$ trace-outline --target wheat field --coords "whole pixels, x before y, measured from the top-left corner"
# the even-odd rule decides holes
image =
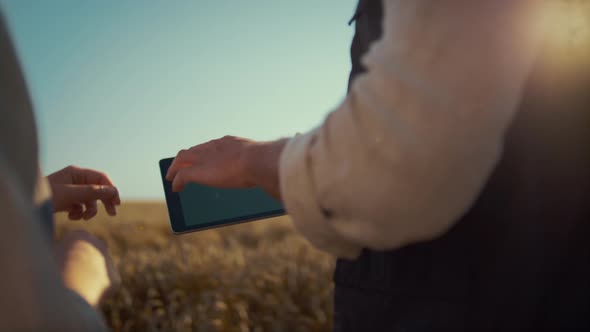
[[[170,232],[165,202],[134,202],[121,205],[117,217],[109,218],[103,211],[91,221],[68,221],[64,215],[57,215],[57,237],[66,230],[85,229],[106,241],[122,278],[122,286],[103,302],[102,309],[105,318],[113,331],[330,331],[332,318],[332,278],[334,259],[312,248],[294,229],[287,217],[275,218],[183,235],[174,235]]]

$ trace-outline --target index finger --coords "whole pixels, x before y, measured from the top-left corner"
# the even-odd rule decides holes
[[[84,203],[98,199],[103,200],[110,201],[115,198],[119,194],[117,188],[113,186],[103,185],[66,185],[64,186],[67,190],[65,192],[67,197],[70,201],[80,203]]]
[[[177,155],[174,159],[169,168],[166,175],[166,179],[169,181],[172,181],[180,169],[192,166],[196,158],[193,153],[188,150],[184,150],[179,151]]]
[[[103,185],[114,186],[114,184],[107,174],[93,169],[74,167],[72,167],[72,175],[74,184],[87,185]]]
[[[79,184],[94,185],[100,185],[104,186],[115,187],[114,183],[107,174],[96,170],[80,168],[76,170],[76,174],[79,178]],[[111,204],[118,205],[122,204],[117,190],[112,199]]]
[[[113,182],[107,174],[102,172],[90,169],[87,169],[86,172],[87,177],[86,178],[88,182],[88,183],[85,184],[95,184],[102,185],[115,186]]]

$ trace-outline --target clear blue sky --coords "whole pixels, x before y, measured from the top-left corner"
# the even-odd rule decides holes
[[[163,195],[157,164],[159,159],[173,156],[180,149],[229,134],[264,140],[309,130],[343,100],[350,65],[348,53],[353,30],[347,23],[357,0],[308,0],[286,1],[276,0],[230,1],[226,0],[128,1],[71,1],[0,0],[15,40],[34,101],[40,133],[43,172],[48,173],[70,164],[99,169],[108,173],[119,186],[122,196],[129,199],[161,199]]]

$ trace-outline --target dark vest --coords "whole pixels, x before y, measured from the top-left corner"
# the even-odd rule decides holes
[[[587,67],[548,74],[543,68],[547,68],[546,57],[542,55],[532,73],[516,117],[507,134],[503,156],[474,205],[448,233],[433,241],[416,244],[388,252],[363,251],[361,257],[353,261],[338,260],[335,274],[335,331],[535,331],[590,330],[590,74]],[[352,66],[350,81],[365,71],[359,60],[371,43],[380,37],[383,14],[380,0],[367,0],[360,3],[354,18],[356,31],[351,50]]]

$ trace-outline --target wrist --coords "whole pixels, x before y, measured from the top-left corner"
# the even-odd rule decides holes
[[[244,156],[244,170],[247,181],[252,184],[260,187],[272,196],[280,200],[279,173],[279,163],[281,154],[285,146],[289,139],[285,138],[274,141],[266,142],[255,142],[246,148]]]

